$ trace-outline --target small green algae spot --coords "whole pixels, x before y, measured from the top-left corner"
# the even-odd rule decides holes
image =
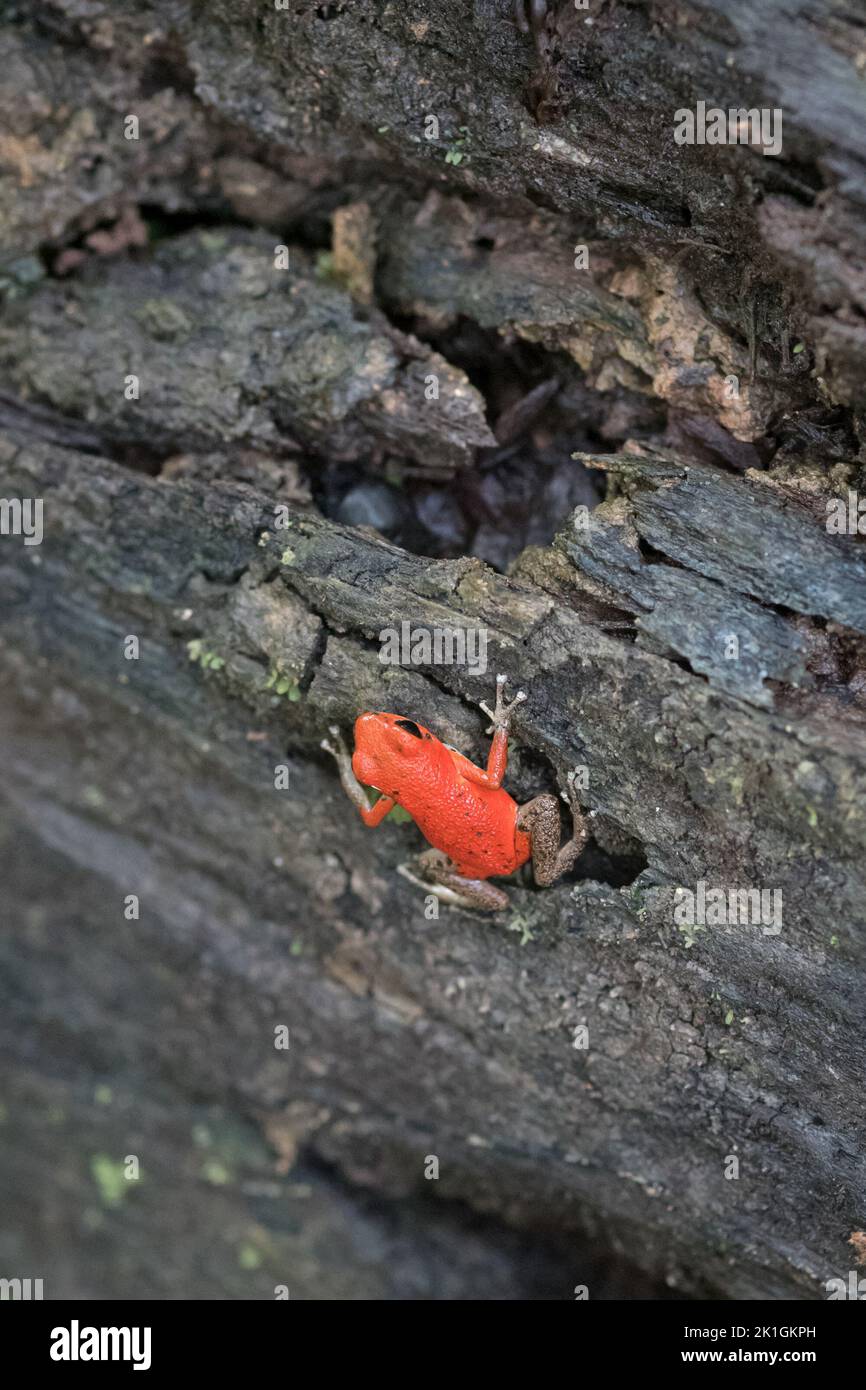
[[[446,165],[459,166],[465,158],[468,162],[469,155],[465,148],[471,138],[467,127],[461,126],[458,134],[454,139],[450,147],[446,152],[445,159]]]
[[[134,316],[151,336],[159,340],[170,340],[188,336],[192,326],[184,311],[172,300],[167,298],[154,298],[144,302],[139,309],[134,311]]]
[[[301,697],[300,687],[297,679],[285,675],[276,668],[272,668],[263,689],[272,691],[276,696],[285,697],[291,702],[298,702]]]
[[[724,1021],[726,1026],[730,1026],[734,1019],[734,1011],[729,1009],[726,1014]]]
[[[239,1265],[242,1269],[250,1271],[258,1269],[261,1265],[262,1261],[262,1257],[261,1253],[255,1246],[250,1243],[246,1243],[240,1247],[238,1254],[238,1261]]]
[[[210,1184],[216,1186],[222,1186],[228,1184],[231,1180],[231,1174],[228,1168],[216,1158],[209,1158],[203,1165],[201,1171],[201,1177]]]
[[[691,949],[696,943],[698,933],[706,929],[703,924],[695,923],[677,923],[678,930],[683,933],[684,938],[684,942],[686,949]]]
[[[295,557],[295,551],[290,547],[286,547],[283,551],[280,558],[280,564],[287,566],[293,564]]]
[[[116,1208],[121,1205],[126,1194],[127,1186],[124,1163],[113,1159],[104,1154],[96,1154],[91,1158],[90,1169],[104,1207]]]
[[[203,669],[220,670],[225,666],[225,659],[213,652],[206,650],[202,639],[194,639],[187,643],[187,650],[190,661],[199,664]]]
[[[645,891],[642,885],[631,885],[621,890],[624,896],[629,908],[640,921],[646,920],[648,910],[646,904]]]
[[[202,231],[199,235],[199,241],[204,250],[214,252],[218,252],[224,250],[227,244],[227,236],[223,233],[212,231]]]
[[[506,925],[506,929],[510,932],[519,933],[521,938],[519,945],[524,946],[536,939],[536,935],[532,930],[529,920],[521,914],[517,913],[510,919]]]
[[[315,277],[321,281],[335,283],[336,279],[335,267],[333,254],[328,251],[322,251],[316,256],[315,267]]]
[[[106,1084],[98,1084],[94,1091],[94,1100],[98,1105],[107,1106],[111,1104],[113,1100],[113,1093],[110,1087]]]

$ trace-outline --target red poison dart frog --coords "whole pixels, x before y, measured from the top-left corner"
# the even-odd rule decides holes
[[[335,757],[343,787],[367,826],[377,826],[397,803],[410,814],[432,847],[399,872],[445,902],[494,912],[508,906],[507,894],[487,881],[493,876],[509,876],[531,857],[536,884],[547,887],[571,868],[585,844],[588,832],[577,801],[574,772],[568,775],[568,796],[573,822],[572,838],[560,849],[560,817],[556,796],[544,793],[520,807],[503,788],[511,713],[526,696],[519,691],[511,703],[505,703],[506,676],[498,675],[494,711],[480,705],[493,723],[493,738],[485,771],[415,721],[395,714],[365,712],[355,721],[355,752],[351,756],[336,726],[330,729],[334,742],[323,740],[321,746]],[[370,807],[362,783],[381,792],[376,803]]]

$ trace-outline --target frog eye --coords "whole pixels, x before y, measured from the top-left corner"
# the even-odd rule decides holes
[[[417,724],[410,720],[406,719],[401,719],[396,722],[395,727],[404,730],[420,740],[423,736]]]

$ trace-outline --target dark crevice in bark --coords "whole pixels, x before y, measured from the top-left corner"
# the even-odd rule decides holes
[[[411,1226],[430,1229],[436,1242],[445,1248],[458,1232],[495,1252],[514,1252],[520,1275],[520,1296],[525,1299],[562,1301],[574,1297],[575,1284],[591,1285],[597,1297],[672,1299],[678,1296],[659,1279],[654,1279],[635,1266],[622,1253],[597,1242],[589,1243],[570,1233],[561,1233],[541,1221],[536,1229],[518,1229],[477,1211],[457,1198],[437,1195],[437,1181],[425,1182],[403,1198],[389,1200],[347,1180],[335,1165],[324,1160],[311,1145],[301,1155],[302,1166],[310,1176],[333,1186],[362,1213],[383,1226],[386,1239]],[[481,1299],[489,1297],[482,1280],[475,1296]]]

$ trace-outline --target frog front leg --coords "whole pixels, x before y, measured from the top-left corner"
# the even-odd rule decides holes
[[[452,860],[439,849],[431,849],[416,856],[409,864],[398,866],[398,872],[411,883],[431,893],[444,903],[483,911],[500,911],[510,906],[507,894],[486,880],[465,878],[457,872]]]
[[[520,808],[517,817],[517,828],[530,835],[532,862],[535,881],[539,887],[549,886],[572,868],[588,839],[588,826],[578,804],[576,786],[577,772],[570,772],[567,778],[567,794],[573,821],[572,838],[560,849],[561,824],[557,798],[551,794],[542,794]]]
[[[496,698],[493,712],[484,702],[479,702],[479,707],[492,721],[493,738],[489,752],[486,770],[477,767],[467,759],[461,761],[461,771],[467,779],[479,785],[495,789],[501,786],[507,766],[508,737],[511,717],[515,708],[527,698],[523,691],[518,691],[510,703],[505,702],[505,689],[507,678],[503,673],[496,677]]]
[[[396,804],[393,799],[382,794],[372,806],[368,802],[364,789],[355,776],[352,767],[351,755],[337,726],[329,726],[329,731],[334,741],[332,745],[326,738],[322,740],[320,746],[334,757],[337,763],[341,783],[345,792],[358,810],[365,824],[370,827],[375,827],[386,817]]]

